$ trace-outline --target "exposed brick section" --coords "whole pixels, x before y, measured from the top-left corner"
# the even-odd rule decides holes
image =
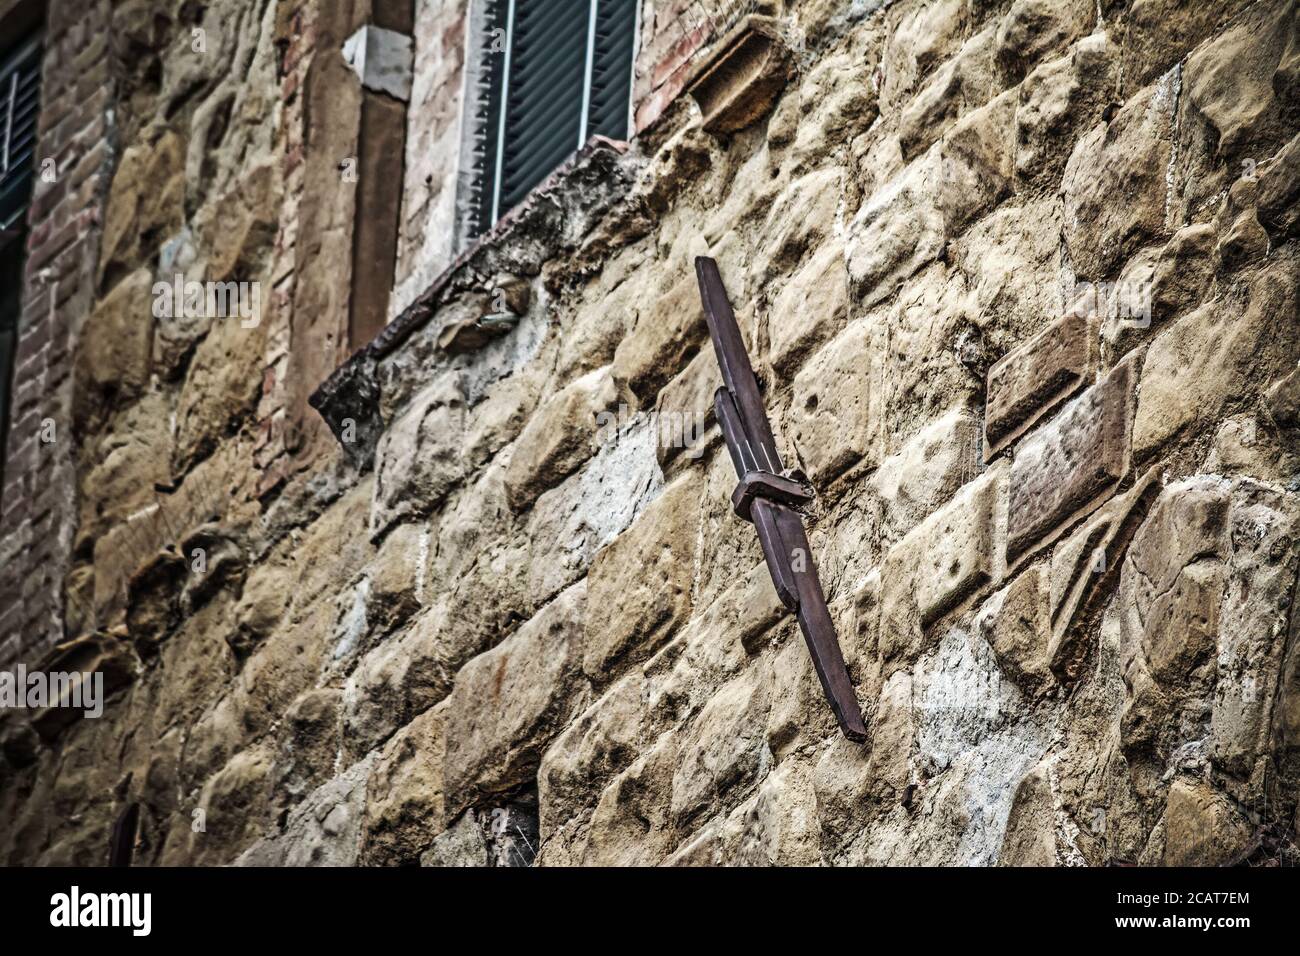
[[[700,52],[716,34],[719,27],[712,19],[712,5],[695,0],[673,0],[664,4],[653,4],[646,7],[654,13],[643,20],[641,43],[636,65],[633,90],[634,128],[639,133],[654,123],[683,90]]]
[[[107,0],[56,0],[49,5],[42,76],[42,101],[36,160],[55,159],[56,180],[48,183],[38,175],[31,209],[21,317],[13,383],[13,405],[0,533],[0,621],[4,622],[5,641],[0,644],[0,668],[18,659],[33,658],[64,637],[63,579],[68,567],[76,521],[74,443],[70,420],[72,339],[93,301],[93,270],[98,250],[100,217],[112,159],[112,119],[109,111],[114,95],[106,38],[112,9]],[[44,442],[40,433],[52,424],[55,442]]]
[[[985,426],[985,460],[989,460],[1018,437],[1055,404],[1086,383],[1096,360],[1096,336],[1093,324],[1085,315],[1069,315],[1053,323],[1032,339],[1007,354],[990,369],[988,376],[988,397]]]
[[[1085,509],[1097,503],[1098,496],[1124,476],[1128,466],[1132,400],[1135,377],[1132,361],[1126,361],[1064,409],[1059,417],[1017,448],[1010,479],[1011,488],[1008,524],[1008,555],[1013,557]]]
[[[272,291],[264,319],[269,325],[254,458],[259,470],[258,494],[263,495],[284,481],[293,466],[286,452],[286,425],[293,396],[288,386],[294,290],[296,283],[297,242],[305,176],[305,135],[303,86],[316,49],[316,5],[303,2],[281,4],[275,33],[282,52],[279,63],[282,118],[275,145],[282,158],[284,189],[272,261]]]

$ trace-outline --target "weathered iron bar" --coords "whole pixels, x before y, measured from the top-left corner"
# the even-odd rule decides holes
[[[111,831],[109,867],[131,867],[133,855],[138,830],[139,804],[134,801],[126,805],[116,820]]]
[[[705,317],[725,384],[715,392],[715,410],[739,483],[732,497],[733,508],[741,518],[754,523],[778,597],[787,608],[795,612],[826,697],[844,735],[851,740],[865,741],[867,733],[861,710],[846,667],[800,516],[791,508],[811,501],[814,493],[807,483],[783,468],[748,355],[715,260],[699,256],[695,261]]]

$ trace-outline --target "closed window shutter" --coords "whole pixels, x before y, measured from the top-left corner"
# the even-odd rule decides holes
[[[39,102],[40,62],[40,46],[37,38],[33,38],[4,60],[0,66],[0,230],[22,227],[33,179]]]
[[[509,70],[509,83],[504,131],[504,150],[499,213],[504,213],[524,199],[535,186],[577,149],[579,143],[588,45],[589,0],[516,0]]]
[[[638,0],[600,0],[597,7],[591,81],[588,136],[599,135],[618,140],[628,139],[629,115]]]
[[[466,212],[469,238],[479,236],[521,201],[593,135],[627,139],[638,0],[481,0],[483,17],[474,82],[469,149],[472,180]]]

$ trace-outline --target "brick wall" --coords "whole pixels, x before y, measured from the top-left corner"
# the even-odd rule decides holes
[[[294,411],[294,392],[289,381],[290,351],[292,343],[292,309],[297,277],[297,246],[305,173],[304,82],[315,52],[315,5],[307,2],[282,3],[277,10],[276,35],[280,53],[277,70],[280,79],[281,123],[277,131],[276,153],[281,157],[284,193],[280,209],[272,259],[270,301],[264,320],[269,324],[263,376],[263,386],[257,414],[257,437],[254,448],[254,462],[259,474],[258,494],[265,495],[292,474],[292,457],[286,448],[287,429]]]
[[[103,199],[114,155],[112,112],[114,89],[107,41],[110,6],[108,0],[86,3],[57,0],[49,4],[45,32],[37,161],[54,160],[54,180],[38,176],[31,206],[21,319],[13,382],[13,406],[0,528],[0,652],[0,666],[37,655],[64,637],[63,581],[69,567],[76,522],[76,483],[71,412],[73,338],[92,305]]]

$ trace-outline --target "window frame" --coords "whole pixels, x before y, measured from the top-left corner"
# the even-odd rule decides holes
[[[26,183],[7,222],[0,222],[0,276],[4,280],[0,295],[0,495],[2,499],[6,475],[14,373],[19,342],[23,300],[28,218],[34,198],[38,165],[37,158],[45,35],[43,24],[39,20],[26,26],[16,43],[0,54],[0,188],[13,170],[17,170],[18,181]],[[16,96],[24,62],[35,58],[34,98],[29,119],[31,134],[30,150],[21,167],[11,164]]]
[[[26,164],[30,171],[28,174],[34,182],[36,166],[36,141],[40,103],[41,77],[40,70],[44,39],[43,30],[38,27],[32,29],[8,50],[0,54],[0,186],[15,166],[11,165],[14,158],[12,154],[14,127],[14,112],[23,63],[35,56],[35,98],[30,119],[32,139],[30,156]],[[15,211],[18,217],[7,224],[0,220],[0,234],[5,234],[16,228],[21,232],[25,224],[25,214],[31,203],[31,183],[28,183],[28,192]],[[18,175],[23,175],[21,168]]]

